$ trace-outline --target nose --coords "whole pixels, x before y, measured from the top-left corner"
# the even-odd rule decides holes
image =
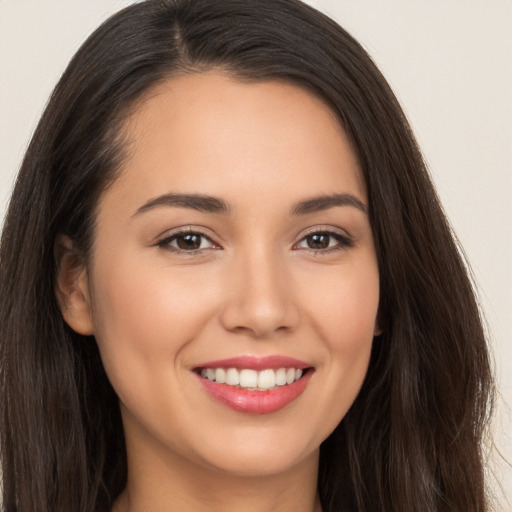
[[[293,292],[293,285],[289,270],[284,262],[267,251],[260,251],[256,254],[251,254],[237,259],[229,270],[230,274],[226,291],[226,299],[221,314],[221,321],[225,329],[232,332],[240,332],[259,339],[268,337],[279,331],[292,331],[297,327],[300,317],[296,298]]]

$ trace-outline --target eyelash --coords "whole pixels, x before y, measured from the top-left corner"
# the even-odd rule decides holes
[[[207,248],[199,248],[190,250],[182,249],[178,247],[173,247],[171,244],[174,242],[184,238],[187,236],[195,236],[199,237],[204,240],[207,240],[214,246],[207,249],[219,249],[220,247],[212,241],[210,237],[201,232],[197,230],[191,229],[186,229],[174,233],[157,242],[157,246],[163,249],[165,249],[178,254],[192,255],[196,255],[200,253]],[[202,245],[202,240],[199,244]]]
[[[186,229],[174,233],[157,242],[156,246],[178,254],[185,254],[191,256],[200,254],[207,249],[220,249],[220,247],[212,241],[210,237],[200,231],[191,229]],[[354,246],[354,240],[348,235],[344,235],[334,231],[329,230],[315,229],[305,234],[298,243],[293,246],[295,248],[310,237],[315,235],[326,236],[333,238],[337,241],[335,246],[323,249],[303,248],[306,250],[315,254],[320,255],[328,254],[340,250],[345,250]],[[199,248],[188,250],[170,245],[187,236],[194,236],[199,237],[203,240],[207,240],[213,246],[206,248]]]
[[[329,254],[330,253],[341,250],[346,250],[354,246],[354,240],[347,234],[342,234],[338,232],[326,229],[314,229],[304,235],[301,239],[297,245],[296,243],[294,247],[300,244],[304,241],[309,237],[316,235],[327,236],[336,240],[337,244],[332,247],[328,247],[325,249],[320,249],[304,248],[307,250],[319,255]]]

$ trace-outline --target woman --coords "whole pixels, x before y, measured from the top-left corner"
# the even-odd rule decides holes
[[[5,511],[88,511],[187,510],[437,510],[488,510],[483,474],[482,439],[491,408],[492,382],[486,344],[471,284],[406,121],[389,87],[362,48],[333,21],[295,0],[145,1],[123,10],[100,27],[80,49],[57,86],[25,157],[9,208],[1,244],[2,457]]]

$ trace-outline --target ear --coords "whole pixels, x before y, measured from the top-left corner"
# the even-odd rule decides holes
[[[55,293],[63,317],[67,324],[76,332],[83,335],[90,335],[94,333],[87,271],[83,259],[70,238],[64,235],[59,235],[56,240],[54,248],[54,254],[57,266],[57,270],[55,286]]]

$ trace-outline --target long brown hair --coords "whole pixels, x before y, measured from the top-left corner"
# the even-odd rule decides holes
[[[57,85],[24,158],[8,210],[0,248],[0,428],[3,475],[3,507],[6,512],[107,512],[125,485],[127,468],[123,432],[117,398],[104,372],[94,338],[77,335],[63,322],[54,293],[55,268],[54,243],[59,232],[69,235],[87,258],[94,235],[95,210],[102,191],[114,181],[124,157],[122,123],[137,97],[161,81],[182,73],[218,68],[244,81],[286,80],[320,95],[338,116],[359,157],[367,187],[371,221],[378,258],[381,291],[379,316],[383,334],[375,338],[368,373],[360,394],[342,422],[321,446],[319,490],[324,511],[489,511],[484,482],[482,442],[492,405],[493,385],[487,348],[478,307],[466,266],[446,220],[407,121],[390,88],[365,51],[349,34],[327,17],[297,0],[150,0],[127,7],[104,23],[81,47]]]

